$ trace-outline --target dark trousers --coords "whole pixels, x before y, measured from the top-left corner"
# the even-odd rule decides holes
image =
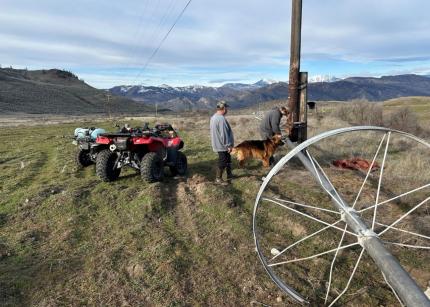
[[[232,176],[232,170],[231,166],[232,164],[231,160],[231,156],[229,152],[225,151],[221,152],[218,152],[218,166],[217,177],[220,178],[221,178],[224,171],[225,169],[227,173],[227,178],[231,178]]]
[[[223,152],[218,152],[218,167],[221,168],[225,168],[229,165],[231,165],[231,156],[229,152],[227,151],[221,151]]]

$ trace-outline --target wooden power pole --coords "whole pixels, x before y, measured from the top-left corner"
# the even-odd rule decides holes
[[[302,8],[302,0],[293,0],[292,6],[291,29],[290,61],[289,76],[289,107],[291,112],[290,116],[293,122],[299,122],[299,114],[300,110],[299,105],[299,86],[300,64],[301,42],[301,30]]]
[[[109,93],[107,93],[106,96],[107,100],[107,104],[108,110],[109,119],[112,119],[111,112],[110,98],[113,96]]]
[[[290,140],[301,142],[305,140],[307,136],[307,100],[306,102],[307,96],[307,73],[303,72],[300,72],[301,48],[301,34],[302,12],[302,0],[292,0],[291,32],[290,58],[289,79],[289,104],[290,114],[288,119],[290,132],[289,130]]]

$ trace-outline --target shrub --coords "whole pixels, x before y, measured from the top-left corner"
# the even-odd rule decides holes
[[[422,130],[418,123],[418,119],[415,113],[413,113],[409,107],[401,107],[396,111],[390,114],[386,120],[385,125],[390,128],[414,134],[419,134]]]
[[[380,104],[375,103],[371,103],[364,100],[356,100],[349,103],[341,104],[343,105],[338,106],[334,112],[334,115],[342,120],[355,125],[374,125],[378,126],[383,124],[382,107]]]

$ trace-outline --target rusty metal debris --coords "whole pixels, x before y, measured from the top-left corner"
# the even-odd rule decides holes
[[[355,157],[350,159],[346,159],[336,160],[332,162],[333,165],[340,168],[355,170],[363,170],[367,171],[371,165],[371,162],[366,160],[359,157]],[[381,167],[375,162],[372,166],[371,172],[378,170]]]

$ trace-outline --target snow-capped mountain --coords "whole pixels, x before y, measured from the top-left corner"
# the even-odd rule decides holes
[[[312,75],[314,76],[310,76],[308,81],[309,83],[324,82],[333,82],[340,81],[341,79],[336,77],[332,75]]]
[[[227,88],[229,88],[237,90],[251,90],[256,89],[269,85],[278,83],[278,81],[274,80],[266,79],[262,79],[252,84],[240,83],[227,83],[223,85],[222,86],[222,87]]]
[[[188,110],[212,108],[216,105],[216,101],[225,97],[237,95],[238,91],[235,89],[227,87],[212,87],[197,85],[193,85],[181,87],[173,87],[168,85],[152,86],[136,85],[138,86],[121,85],[108,90],[113,94],[123,96],[152,105],[157,104],[162,107],[181,110],[183,109]]]
[[[218,87],[213,87],[198,85],[194,85],[179,87],[173,87],[168,85],[152,86],[147,86],[141,85],[135,86],[125,85],[114,87],[109,90],[112,94],[117,95],[125,96],[134,100],[151,105],[157,104],[160,108],[170,109],[176,111],[214,109],[218,100],[226,100],[230,102],[235,102],[232,105],[237,108],[244,107],[266,101],[288,96],[288,88],[284,82],[280,82],[268,79],[262,79],[252,84],[238,83],[227,83]]]
[[[235,83],[228,83],[218,87],[196,85],[180,87],[174,87],[166,85],[158,86],[132,86],[126,85],[114,87],[108,90],[113,94],[127,97],[139,102],[151,105],[158,104],[159,107],[179,111],[203,109],[202,110],[214,109],[218,100],[226,100],[235,108],[248,107],[266,101],[288,99],[288,83],[271,80],[261,80],[253,84]],[[380,101],[397,97],[412,96],[430,96],[430,80],[427,76],[411,75],[399,75],[397,76],[384,76],[379,78],[367,77],[360,77],[348,78],[340,80],[334,77],[311,79],[308,88],[308,100],[331,100],[346,101],[359,98],[371,101]]]
[[[253,85],[255,85],[261,87],[278,83],[278,81],[271,79],[262,79],[260,80]]]

